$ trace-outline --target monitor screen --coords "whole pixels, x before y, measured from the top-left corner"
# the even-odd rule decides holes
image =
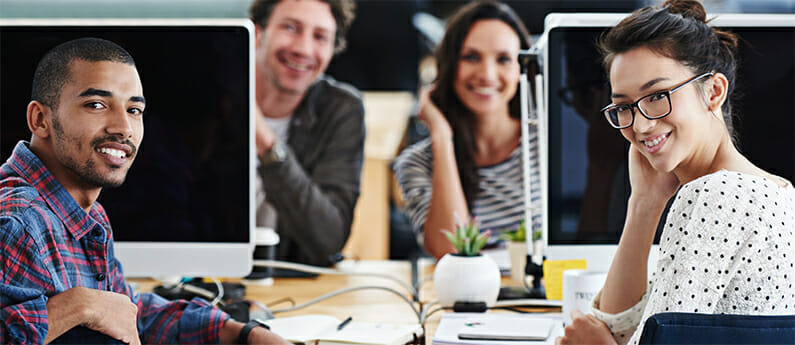
[[[35,67],[45,52],[62,42],[81,37],[97,37],[113,41],[127,50],[135,59],[147,102],[144,117],[144,138],[125,182],[120,188],[104,188],[98,200],[108,213],[116,243],[116,250],[127,275],[202,275],[243,276],[251,271],[251,236],[253,224],[251,181],[253,159],[250,102],[252,91],[252,30],[247,20],[218,20],[187,23],[163,22],[126,23],[122,21],[65,23],[43,20],[32,23],[5,21],[0,28],[0,158],[5,161],[18,140],[31,140],[25,117]]]
[[[589,267],[607,269],[622,232],[630,188],[627,161],[628,144],[618,130],[613,129],[598,111],[610,101],[610,87],[595,43],[604,30],[618,21],[624,15],[602,16],[601,21],[589,19],[588,24],[567,25],[565,20],[548,30],[547,53],[544,60],[548,116],[548,168],[546,229],[547,255],[550,259],[589,256]],[[756,165],[774,174],[792,180],[795,173],[795,128],[795,57],[795,17],[790,17],[788,24],[777,25],[775,21],[753,21],[754,16],[728,15],[717,17],[716,24],[740,35],[739,61],[734,104],[736,134],[740,151]],[[592,255],[585,254],[591,249],[600,253]],[[660,226],[654,243],[658,242],[661,230]],[[578,24],[577,15],[568,15]]]

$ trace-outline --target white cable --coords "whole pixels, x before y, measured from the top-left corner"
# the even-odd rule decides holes
[[[434,300],[424,305],[421,311],[421,315],[420,320],[421,318],[421,323],[424,323],[427,318],[430,314],[429,311],[432,307],[439,304],[439,300]]]
[[[183,284],[177,287],[181,289],[181,290],[192,293],[208,300],[214,300],[218,296],[213,292],[205,289],[194,285],[188,284]]]
[[[217,296],[212,300],[211,304],[214,306],[218,304],[223,298],[225,293],[224,288],[222,284],[219,280],[214,277],[211,278],[215,284],[217,288]]]
[[[402,299],[409,305],[416,315],[419,321],[422,322],[420,310],[419,311],[411,300],[396,290],[391,288],[379,286],[362,286],[358,287],[355,287],[338,290],[319,297],[304,303],[291,307],[280,309],[272,310],[273,314],[292,311],[300,309],[317,303],[338,295],[358,290],[373,289],[387,291],[396,295]]]
[[[424,326],[424,324],[431,315],[435,313],[444,309],[443,307],[439,307],[435,309],[428,312],[424,317],[425,317],[421,322]]]
[[[382,278],[394,281],[409,291],[412,297],[417,295],[417,290],[409,284],[391,275],[381,273],[369,272],[359,272],[345,271],[337,269],[313,266],[289,262],[274,260],[253,260],[253,265],[256,267],[269,267],[293,270],[317,274],[340,275],[369,276]]]

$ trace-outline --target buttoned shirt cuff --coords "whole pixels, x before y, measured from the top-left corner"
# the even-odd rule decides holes
[[[600,309],[601,297],[601,289],[592,300],[592,311],[595,317],[605,323],[620,343],[620,338],[626,338],[624,342],[628,341],[628,336],[622,337],[617,335],[628,332],[631,336],[640,324],[647,301],[648,296],[645,292],[641,299],[636,304],[625,310],[617,313],[609,313],[605,312]]]

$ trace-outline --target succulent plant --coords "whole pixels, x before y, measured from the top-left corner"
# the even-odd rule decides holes
[[[516,230],[506,231],[500,235],[500,239],[507,241],[513,241],[524,242],[526,239],[526,223],[524,219]],[[533,232],[533,236],[532,238],[534,242],[541,239],[541,230],[537,230]]]
[[[487,241],[491,233],[490,229],[480,234],[479,225],[474,219],[465,224],[458,224],[454,232],[443,230],[444,234],[456,249],[458,254],[464,256],[477,256]]]

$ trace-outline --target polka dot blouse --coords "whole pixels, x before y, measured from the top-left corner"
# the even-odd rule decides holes
[[[669,212],[659,246],[659,260],[649,281],[645,295],[635,306],[617,314],[608,314],[598,310],[600,294],[594,301],[594,315],[608,325],[619,344],[637,344],[642,330],[642,321],[659,312],[690,312],[710,314],[795,314],[795,251],[793,247],[795,240],[795,190],[789,182],[783,187],[768,179],[758,176],[722,170],[702,177],[681,187]]]

